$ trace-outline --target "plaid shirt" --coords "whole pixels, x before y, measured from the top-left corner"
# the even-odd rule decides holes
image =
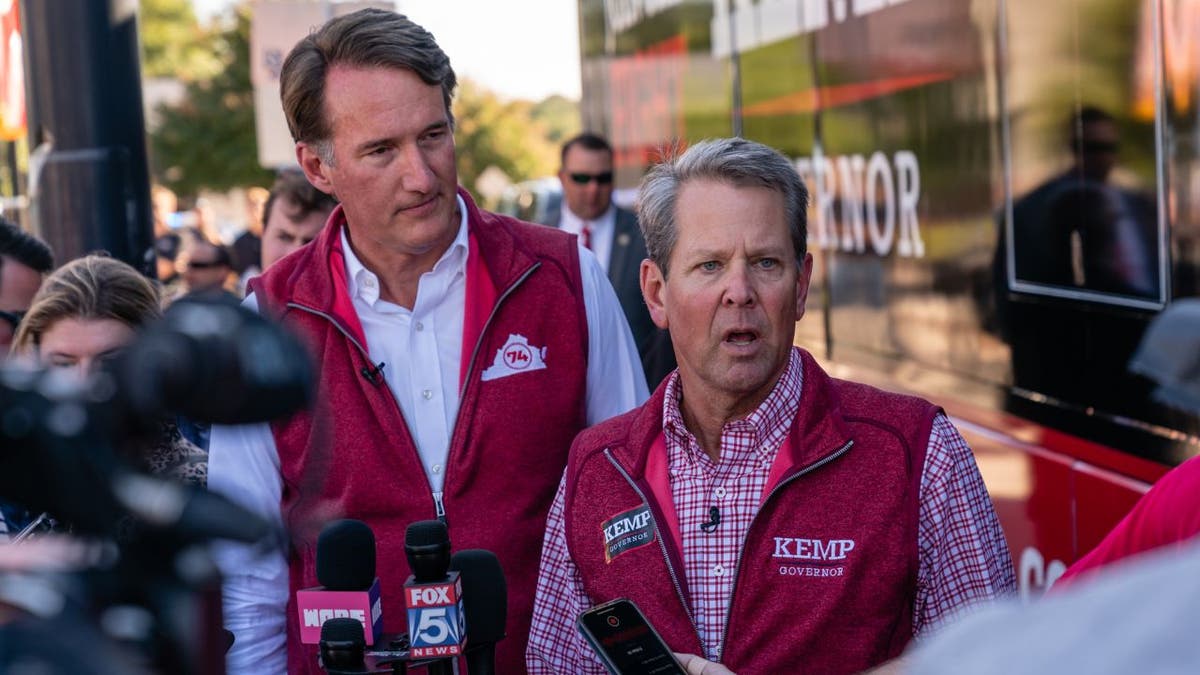
[[[685,427],[680,410],[680,387],[677,373],[668,382],[663,414],[669,478],[683,545],[682,553],[693,615],[706,658],[719,662],[723,647],[721,641],[741,545],[759,506],[772,464],[796,414],[802,385],[802,367],[795,349],[788,366],[770,396],[748,417],[727,424],[723,430],[720,462],[712,462]],[[945,416],[938,414],[932,428],[920,487],[918,588],[913,619],[914,636],[935,627],[955,611],[973,602],[1015,592],[1015,577],[1005,539],[969,447]],[[529,673],[605,673],[604,668],[574,627],[575,618],[592,605],[568,551],[564,526],[564,489],[562,483],[549,513],[527,657]],[[706,533],[699,526],[708,521],[711,505],[719,508],[720,525]]]

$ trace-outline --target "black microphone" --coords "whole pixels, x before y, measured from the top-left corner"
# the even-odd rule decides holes
[[[438,520],[412,522],[406,530],[405,553],[413,575],[405,582],[403,590],[406,604],[411,658],[453,658],[461,655],[466,639],[466,632],[461,581],[457,571],[448,572],[450,561],[450,541],[445,523]],[[440,660],[431,663],[428,668],[429,675],[452,675],[453,661]]]
[[[362,521],[346,519],[330,523],[324,527],[318,536],[316,557],[316,575],[319,583],[328,591],[359,591],[370,586],[376,575],[376,545],[373,531]]]
[[[365,366],[361,369],[361,372],[366,379],[374,385],[378,385],[383,381],[380,377],[386,364],[385,362],[380,362],[372,367],[371,365]]]
[[[714,531],[720,522],[720,516],[718,506],[711,506],[709,509],[709,521],[700,525],[700,529],[706,533]]]
[[[416,521],[407,526],[405,540],[405,553],[410,567],[417,582],[431,582],[444,580],[449,567],[451,557],[448,531],[444,523],[438,520]]]
[[[450,568],[461,573],[466,621],[470,629],[471,640],[466,650],[467,669],[468,675],[495,675],[495,644],[506,636],[507,595],[505,578],[498,559],[491,551],[472,549],[455,553],[451,559]]]
[[[361,521],[347,519],[331,522],[323,528],[318,538],[316,550],[316,575],[320,586],[296,591],[296,598],[301,644],[320,644],[322,631],[329,620],[337,618],[349,618],[355,621],[364,644],[376,645],[382,637],[382,616],[380,582],[376,574],[375,538],[369,527]]]
[[[361,623],[357,620],[343,617],[328,620],[321,626],[319,648],[321,665],[328,673],[355,672],[366,672],[364,659],[365,651],[365,642]]]

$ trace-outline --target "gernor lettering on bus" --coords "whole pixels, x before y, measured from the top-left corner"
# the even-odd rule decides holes
[[[918,217],[921,184],[919,163],[915,154],[907,150],[897,151],[890,156],[880,151],[865,155],[825,156],[818,148],[811,157],[794,159],[795,167],[808,186],[816,215],[809,237],[819,249],[874,254],[883,257],[895,252],[898,256],[920,258],[926,254]]]

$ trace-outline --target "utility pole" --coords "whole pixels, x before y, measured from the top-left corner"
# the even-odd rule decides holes
[[[100,249],[145,271],[153,232],[140,74],[136,0],[21,0],[27,79],[31,214],[34,230],[51,245],[59,262]]]

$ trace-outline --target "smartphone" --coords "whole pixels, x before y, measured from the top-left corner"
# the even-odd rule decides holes
[[[584,612],[577,618],[577,627],[612,675],[686,675],[686,672],[675,658],[671,650],[632,601],[622,598],[599,605]]]

